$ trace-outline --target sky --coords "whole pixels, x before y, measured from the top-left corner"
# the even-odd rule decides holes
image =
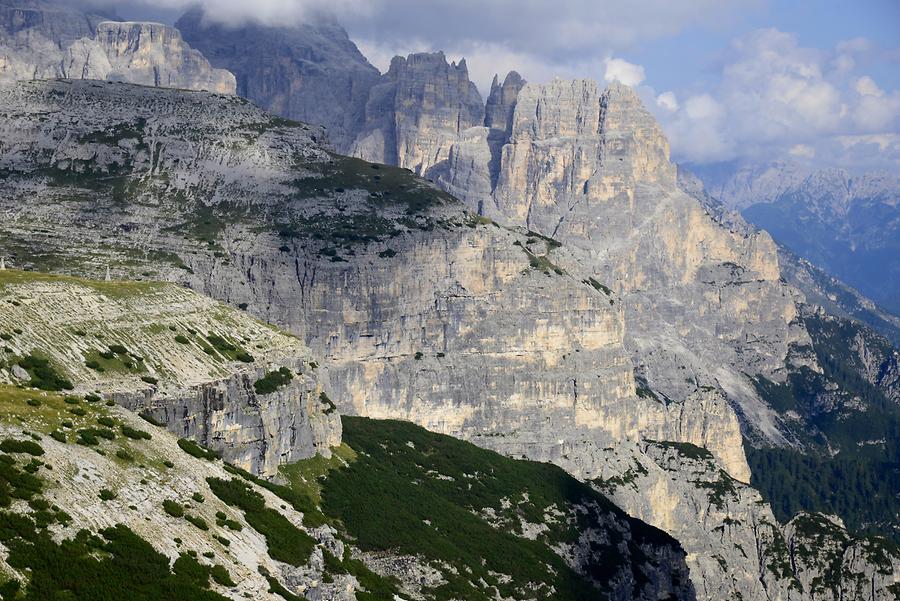
[[[618,80],[635,87],[670,139],[674,160],[691,163],[795,161],[816,166],[840,166],[852,170],[900,170],[900,0],[604,0],[226,0],[199,0],[213,19],[237,26],[247,18],[281,26],[304,21],[323,11],[333,11],[374,66],[385,69],[393,55],[442,49],[453,61],[465,57],[473,80],[485,95],[493,75],[515,69],[531,82],[544,82],[556,77],[585,77],[603,81]],[[173,22],[191,0],[94,0],[114,4],[122,17]]]

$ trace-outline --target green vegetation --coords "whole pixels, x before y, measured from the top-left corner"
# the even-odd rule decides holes
[[[122,435],[128,438],[135,440],[143,440],[141,439],[149,440],[153,437],[147,432],[133,428],[127,425],[123,424],[120,428]]]
[[[336,411],[336,406],[326,393],[322,391],[319,396],[321,403],[326,407],[324,411],[325,415],[329,415]]]
[[[44,454],[43,448],[35,442],[28,440],[5,439],[0,444],[0,451],[7,453],[22,453],[34,456],[40,456]]]
[[[96,601],[100,599],[133,599],[137,601],[170,601],[174,599],[190,599],[194,601],[225,601],[224,597],[206,589],[207,583],[197,577],[197,571],[177,562],[175,572],[170,570],[169,560],[123,524],[102,530],[99,537],[81,529],[74,538],[55,543],[49,534],[28,518],[17,514],[0,513],[0,540],[9,550],[8,564],[19,570],[29,570],[31,577],[15,599],[19,601],[46,601],[50,599],[64,599],[68,601]]]
[[[249,525],[266,538],[269,554],[273,559],[297,566],[306,565],[316,543],[314,539],[299,529],[277,511],[266,506],[263,497],[242,481],[237,479],[227,480],[216,478],[208,478],[207,480],[214,494],[227,504],[241,509]]]
[[[801,511],[838,514],[853,534],[882,534],[900,543],[900,527],[896,519],[900,510],[900,408],[865,377],[866,368],[851,347],[854,340],[866,335],[860,326],[850,321],[810,316],[804,320],[813,341],[813,350],[823,370],[821,374],[804,367],[790,372],[785,383],[778,384],[760,377],[755,380],[757,391],[772,407],[781,412],[791,411],[801,415],[804,426],[793,433],[810,449],[805,454],[793,449],[746,447],[752,475],[751,484],[760,490],[780,521],[786,521]],[[870,336],[869,344],[877,345],[880,341]],[[883,351],[889,348],[886,341],[881,341]]]
[[[577,525],[583,527],[609,514],[629,523],[632,530],[631,541],[610,530],[612,547],[621,544],[637,556],[642,554],[631,546],[642,543],[676,544],[664,534],[628,518],[592,488],[571,478],[563,470],[548,464],[513,460],[446,436],[436,435],[406,422],[378,421],[344,416],[344,440],[356,452],[349,462],[339,462],[322,477],[306,478],[288,477],[293,489],[321,493],[323,511],[365,550],[379,551],[388,550],[422,556],[440,566],[447,583],[431,591],[436,599],[461,598],[480,601],[497,597],[551,599],[582,599],[599,594],[589,581],[573,572],[549,546],[578,538]],[[587,572],[603,585],[621,568],[629,552],[598,546]],[[545,524],[549,527],[534,541],[522,537],[522,521]],[[546,513],[558,511],[573,517],[575,524],[563,519],[547,520]],[[581,514],[574,509],[590,505],[596,508]],[[487,509],[495,516],[490,523],[482,516]],[[390,599],[389,595],[376,594],[373,599]],[[511,575],[511,582],[497,575]],[[291,474],[293,466],[282,471]]]
[[[29,386],[43,390],[52,391],[72,390],[73,386],[71,382],[59,374],[50,363],[48,359],[36,355],[32,353],[18,360],[18,365],[27,371],[31,377]]]
[[[178,446],[185,452],[194,457],[214,461],[221,458],[220,454],[202,447],[193,441],[183,438],[178,440]]]
[[[596,290],[608,296],[612,296],[612,292],[609,288],[592,277],[588,278],[582,282],[591,286]]]
[[[746,450],[752,476],[751,484],[762,492],[779,521],[786,522],[801,511],[818,511],[842,516],[850,532],[869,534],[884,534],[900,542],[900,531],[896,522],[900,489],[900,476],[895,463],[854,457],[808,455],[792,449],[766,448],[754,448],[748,446]]]
[[[178,518],[183,518],[185,514],[183,505],[177,502],[167,499],[163,501],[163,508],[166,513],[173,517]]]
[[[285,386],[290,383],[293,378],[292,372],[287,367],[282,367],[277,370],[267,372],[264,377],[258,380],[254,384],[254,388],[257,394],[262,395],[274,393],[279,388]]]
[[[217,334],[211,333],[205,337],[210,346],[206,348],[212,348],[222,356],[230,360],[234,360],[246,363],[254,362],[254,358],[239,345],[224,338]]]
[[[547,275],[554,273],[557,275],[563,275],[565,272],[558,266],[551,261],[549,257],[549,247],[548,254],[544,254],[540,255],[536,254],[516,240],[514,244],[520,246],[527,256],[529,261],[529,267],[534,270],[539,271]]]
[[[138,374],[147,371],[142,361],[138,361],[126,352],[120,353],[113,352],[113,348],[120,350],[126,348],[120,345],[112,345],[109,350],[100,350],[94,349],[85,353],[85,365],[89,368],[101,373],[128,374]]]

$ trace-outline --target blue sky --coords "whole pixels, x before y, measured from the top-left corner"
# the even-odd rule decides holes
[[[874,169],[900,170],[900,0],[603,0],[254,0],[199,0],[213,19],[237,25],[247,19],[282,25],[304,21],[321,11],[334,11],[371,62],[384,70],[393,55],[419,51],[444,50],[450,59],[466,58],[472,78],[484,93],[493,74],[515,69],[533,83],[559,76],[617,79],[634,86],[667,131],[676,161],[697,162],[790,160],[821,166],[843,166],[855,171]],[[122,17],[173,21],[190,0],[92,0],[116,4]]]

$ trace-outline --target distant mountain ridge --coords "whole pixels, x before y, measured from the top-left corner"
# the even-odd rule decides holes
[[[737,210],[751,223],[770,232],[774,238],[799,256],[854,287],[893,313],[900,314],[900,176],[887,173],[868,173],[856,176],[840,169],[813,170],[791,163],[774,163],[769,165],[707,168],[688,165],[704,182],[709,193],[727,206]]]

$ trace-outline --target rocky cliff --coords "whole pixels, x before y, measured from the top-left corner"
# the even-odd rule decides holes
[[[845,281],[896,315],[900,310],[900,266],[897,261],[900,226],[900,179],[889,173],[852,174],[840,169],[814,170],[790,163],[774,163],[766,165],[742,165],[717,168],[698,168],[698,172],[712,195],[728,206],[740,211],[748,221],[771,232],[774,238],[793,252],[833,276]]]
[[[451,142],[461,131],[484,123],[484,105],[476,86],[469,81],[466,62],[448,64],[443,53],[413,54],[405,58],[396,56],[382,82],[372,88],[366,107],[366,120],[351,149],[351,154],[367,160],[401,166],[423,175],[447,159]]]
[[[149,415],[179,434],[223,453],[227,460],[256,474],[275,475],[279,465],[323,453],[340,443],[340,421],[332,406],[320,402],[321,385],[310,366],[310,353],[299,341],[232,309],[174,285],[97,282],[3,270],[0,274],[0,330],[5,346],[0,381],[23,384],[36,382],[37,367],[26,370],[31,356],[46,361],[79,393],[101,392],[129,409]],[[269,372],[288,368],[291,375],[281,388],[262,392],[254,387]]]
[[[103,20],[97,16],[82,13],[69,6],[49,2],[25,0],[8,1],[0,6],[0,81],[55,78],[92,79],[129,82],[144,85],[203,90],[234,95],[236,88],[234,76],[228,71],[212,68],[202,54],[188,46],[175,28],[155,23],[127,23]]]
[[[331,143],[339,151],[346,152],[362,126],[370,89],[379,81],[380,73],[365,59],[340,25],[332,20],[324,19],[291,27],[266,27],[254,24],[246,24],[240,27],[224,27],[208,20],[200,8],[189,11],[177,21],[176,27],[191,45],[201,51],[214,66],[228,70],[237,76],[237,93],[276,115],[325,126]]]

